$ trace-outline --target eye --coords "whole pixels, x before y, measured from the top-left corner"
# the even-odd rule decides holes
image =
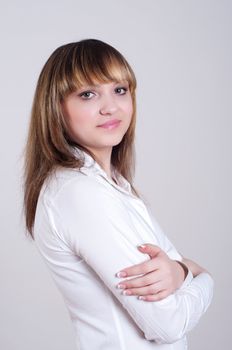
[[[119,92],[119,95],[123,95],[127,93],[126,92],[128,89],[125,87],[118,87],[114,90],[117,92],[118,92],[118,90],[122,91],[122,93]]]
[[[85,91],[83,92],[79,95],[82,99],[86,100],[91,98],[90,94],[94,95],[93,94],[91,91]]]

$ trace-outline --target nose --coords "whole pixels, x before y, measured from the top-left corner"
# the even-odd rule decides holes
[[[100,106],[100,110],[99,111],[101,115],[111,115],[115,113],[117,109],[117,106],[116,101],[115,101],[113,96],[108,95],[103,97],[102,97]]]

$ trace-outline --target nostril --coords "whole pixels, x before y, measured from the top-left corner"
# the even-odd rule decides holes
[[[113,105],[109,106],[100,108],[100,114],[104,115],[108,115],[108,114],[110,115],[116,111],[117,109],[115,105]]]

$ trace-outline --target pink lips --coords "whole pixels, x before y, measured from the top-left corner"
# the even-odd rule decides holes
[[[111,129],[118,126],[121,121],[117,119],[113,119],[115,120],[111,120],[103,124],[99,125],[99,127],[108,128],[106,129]]]

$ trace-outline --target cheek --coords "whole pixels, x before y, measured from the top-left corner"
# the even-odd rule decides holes
[[[125,112],[128,117],[128,119],[131,119],[132,118],[133,110],[133,106],[131,102],[129,105],[128,103],[125,107]]]
[[[89,121],[93,120],[93,112],[92,112],[87,108],[81,108],[79,107],[77,111],[77,109],[69,110],[67,115],[67,119],[71,128],[74,130],[77,130],[77,128],[84,129],[91,125]]]

